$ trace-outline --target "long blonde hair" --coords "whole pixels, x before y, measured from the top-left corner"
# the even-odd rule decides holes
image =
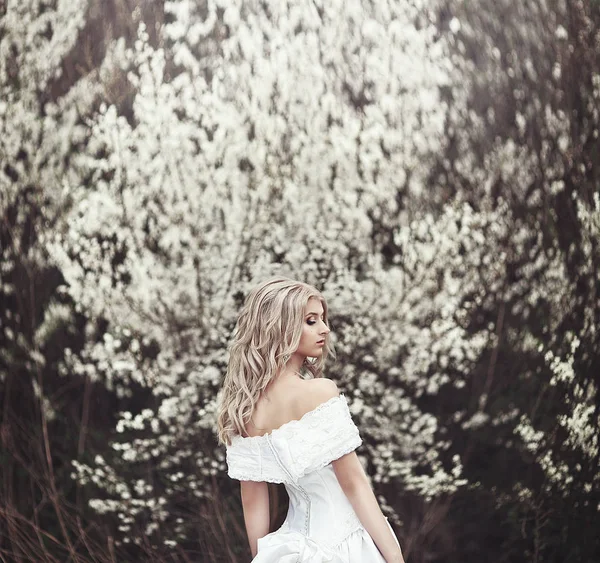
[[[243,435],[247,424],[251,419],[257,401],[267,386],[283,369],[299,345],[302,333],[305,308],[310,298],[318,298],[324,309],[324,322],[328,324],[326,300],[314,286],[282,277],[275,277],[259,284],[248,295],[239,316],[231,345],[227,372],[224,379],[217,420],[218,438],[221,443],[229,444],[234,435]],[[326,356],[334,352],[327,338],[322,355],[314,361],[304,360],[303,369],[311,377],[321,377]]]

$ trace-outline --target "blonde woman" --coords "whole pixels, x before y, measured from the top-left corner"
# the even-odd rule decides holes
[[[351,418],[345,396],[339,393],[335,383],[323,377],[323,362],[331,351],[326,301],[318,290],[307,284],[280,277],[263,282],[251,291],[240,314],[230,350],[229,364],[223,387],[218,419],[219,440],[227,447],[228,475],[241,482],[241,498],[246,528],[254,563],[319,562],[346,563],[404,562],[397,539],[382,512],[354,450],[362,443],[359,433]],[[269,533],[269,501],[267,482],[284,484],[289,496],[289,507],[285,521],[278,530]]]

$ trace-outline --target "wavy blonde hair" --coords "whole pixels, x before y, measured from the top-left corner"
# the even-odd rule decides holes
[[[328,324],[327,305],[323,296],[314,286],[283,277],[275,277],[259,284],[248,295],[239,316],[231,345],[227,372],[224,379],[217,420],[218,438],[221,443],[230,445],[233,435],[243,435],[247,424],[251,419],[258,399],[267,386],[283,369],[299,345],[303,327],[305,308],[310,298],[318,298],[324,309],[324,322]],[[322,355],[314,361],[305,360],[303,367],[305,373],[314,378],[322,376],[324,362],[328,354],[334,354],[328,338],[326,339]]]

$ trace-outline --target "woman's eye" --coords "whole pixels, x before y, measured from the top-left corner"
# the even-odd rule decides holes
[[[316,320],[312,319],[308,319],[306,324],[313,325],[316,323]]]

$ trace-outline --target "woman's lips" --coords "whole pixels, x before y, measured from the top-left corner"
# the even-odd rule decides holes
[[[324,339],[319,341],[318,340],[317,345],[321,346],[325,344],[325,340]]]

